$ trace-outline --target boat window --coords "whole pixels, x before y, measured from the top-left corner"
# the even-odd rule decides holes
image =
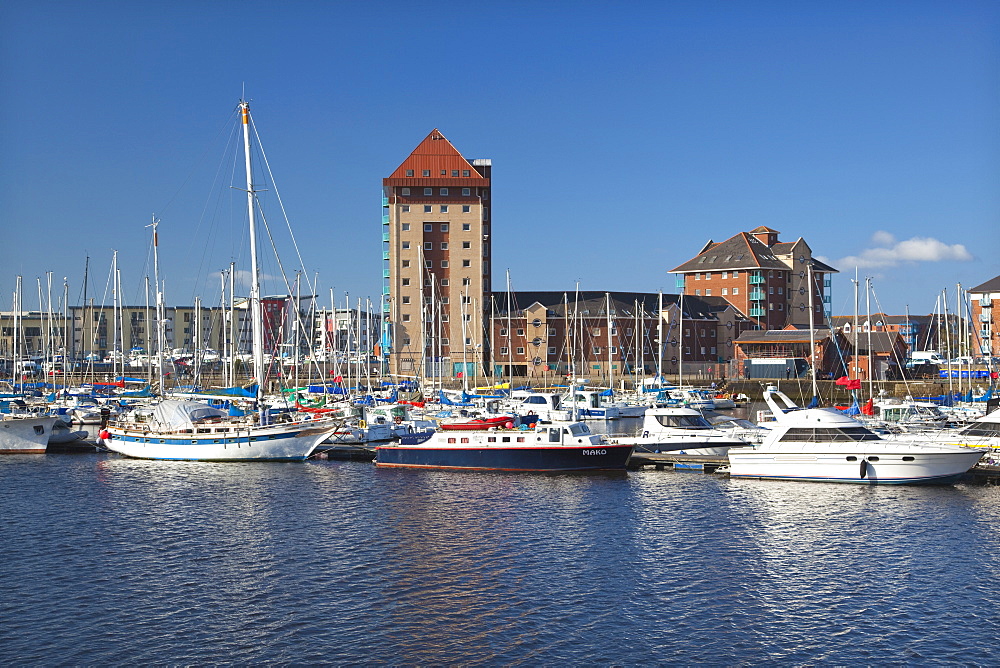
[[[506,437],[502,437],[502,442],[506,442],[505,443],[510,442],[510,437],[504,436]]]
[[[877,456],[870,456],[866,459],[870,462],[877,462],[879,461],[879,457]]]
[[[855,456],[847,456],[846,459],[849,462],[855,462],[857,461],[857,457]]]
[[[451,437],[453,438],[448,438],[448,443],[452,444],[457,442],[456,439],[456,438]]]
[[[570,425],[569,430],[571,434],[575,436],[588,435],[590,431],[588,426],[581,423]]]
[[[994,437],[1000,436],[1000,423],[980,421],[973,423],[964,429],[961,433],[965,436]]]
[[[845,442],[858,441],[879,440],[879,436],[864,427],[846,427],[844,428],[790,428],[779,438],[781,442],[799,441],[812,442]]]
[[[560,428],[549,428],[549,442],[560,442]]]
[[[490,443],[496,442],[496,437],[492,436],[488,437],[487,438],[487,442],[491,442]]]
[[[902,459],[904,461],[914,461],[914,457],[912,456],[903,456]]]
[[[468,442],[469,444],[469,438],[464,437],[462,438],[461,439],[461,443],[467,444]]]
[[[657,415],[656,419],[662,426],[667,427],[687,429],[706,429],[711,428],[711,425],[706,419],[699,415]]]
[[[525,437],[517,437],[516,442],[520,443],[524,443],[525,441]]]

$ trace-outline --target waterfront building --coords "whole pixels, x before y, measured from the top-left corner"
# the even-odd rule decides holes
[[[882,313],[873,313],[869,315],[860,313],[857,317],[857,329],[861,332],[898,332],[909,350],[921,350],[936,347],[938,329],[933,315],[893,315]],[[849,335],[854,329],[855,316],[851,315],[832,316],[830,323],[833,327],[841,329],[844,333]]]
[[[719,378],[727,376],[728,365],[733,356],[733,342],[752,323],[722,297],[683,297],[673,294],[585,291],[519,291],[509,293],[493,292],[488,319],[494,350],[491,373],[498,378],[526,378],[541,384],[564,383],[567,378],[584,378],[593,384],[618,385],[622,381],[654,375],[657,371],[674,376],[681,370],[690,377]]]
[[[996,309],[1000,307],[1000,276],[997,276],[969,290],[969,294],[971,298],[971,318],[975,326],[973,333],[977,343],[976,348],[980,355],[994,357],[1000,356],[1000,333],[996,325]]]
[[[402,376],[432,376],[479,375],[490,358],[489,341],[485,334],[484,309],[488,302],[491,286],[491,242],[490,225],[491,160],[485,159],[468,160],[435,128],[383,182],[383,327],[381,350],[391,373]]]
[[[378,353],[381,333],[381,318],[379,314],[360,308],[319,309],[314,320],[314,347],[321,358],[330,360],[342,357],[367,358]]]
[[[677,286],[685,295],[722,297],[753,322],[755,327],[762,330],[780,330],[787,326],[808,326],[810,322],[807,266],[811,265],[813,274],[813,322],[816,327],[826,326],[831,315],[830,276],[838,271],[814,257],[811,249],[801,237],[794,242],[779,242],[779,231],[761,225],[750,232],[741,232],[722,242],[708,241],[696,256],[670,271],[678,276]]]

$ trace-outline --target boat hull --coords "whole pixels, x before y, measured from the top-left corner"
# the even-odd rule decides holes
[[[52,430],[57,418],[53,417],[29,417],[27,418],[11,418],[0,420],[0,454],[41,454],[45,453]]]
[[[376,466],[383,467],[539,472],[597,471],[624,470],[633,449],[630,445],[599,444],[595,445],[538,445],[514,446],[471,444],[466,445],[426,444],[414,445],[395,444],[376,447]]]
[[[334,428],[309,428],[292,431],[282,431],[266,428],[250,432],[218,434],[162,434],[135,432],[109,427],[104,442],[104,447],[123,456],[144,459],[203,461],[299,461],[307,459],[319,444],[327,438]]]
[[[949,452],[909,453],[844,451],[823,453],[740,452],[748,448],[729,450],[730,478],[776,479],[873,485],[930,484],[948,484],[956,482],[981,458],[983,452],[974,450]]]

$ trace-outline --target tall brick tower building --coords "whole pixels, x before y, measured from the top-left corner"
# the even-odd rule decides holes
[[[468,160],[435,128],[388,178],[383,179],[383,319],[382,353],[389,363],[389,370],[396,375],[453,377],[459,373],[476,376],[488,362],[489,352],[483,317],[491,286],[491,254],[490,216],[491,160]]]

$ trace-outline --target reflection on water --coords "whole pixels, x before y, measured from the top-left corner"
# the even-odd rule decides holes
[[[5,557],[0,573],[0,658],[6,663],[325,663],[426,664],[899,663],[952,662],[997,664],[1000,626],[994,605],[1000,548],[1000,487],[878,488],[727,479],[718,476],[650,471],[602,476],[379,470],[366,463],[336,462],[219,464],[139,461],[96,455],[0,457],[0,505]]]

